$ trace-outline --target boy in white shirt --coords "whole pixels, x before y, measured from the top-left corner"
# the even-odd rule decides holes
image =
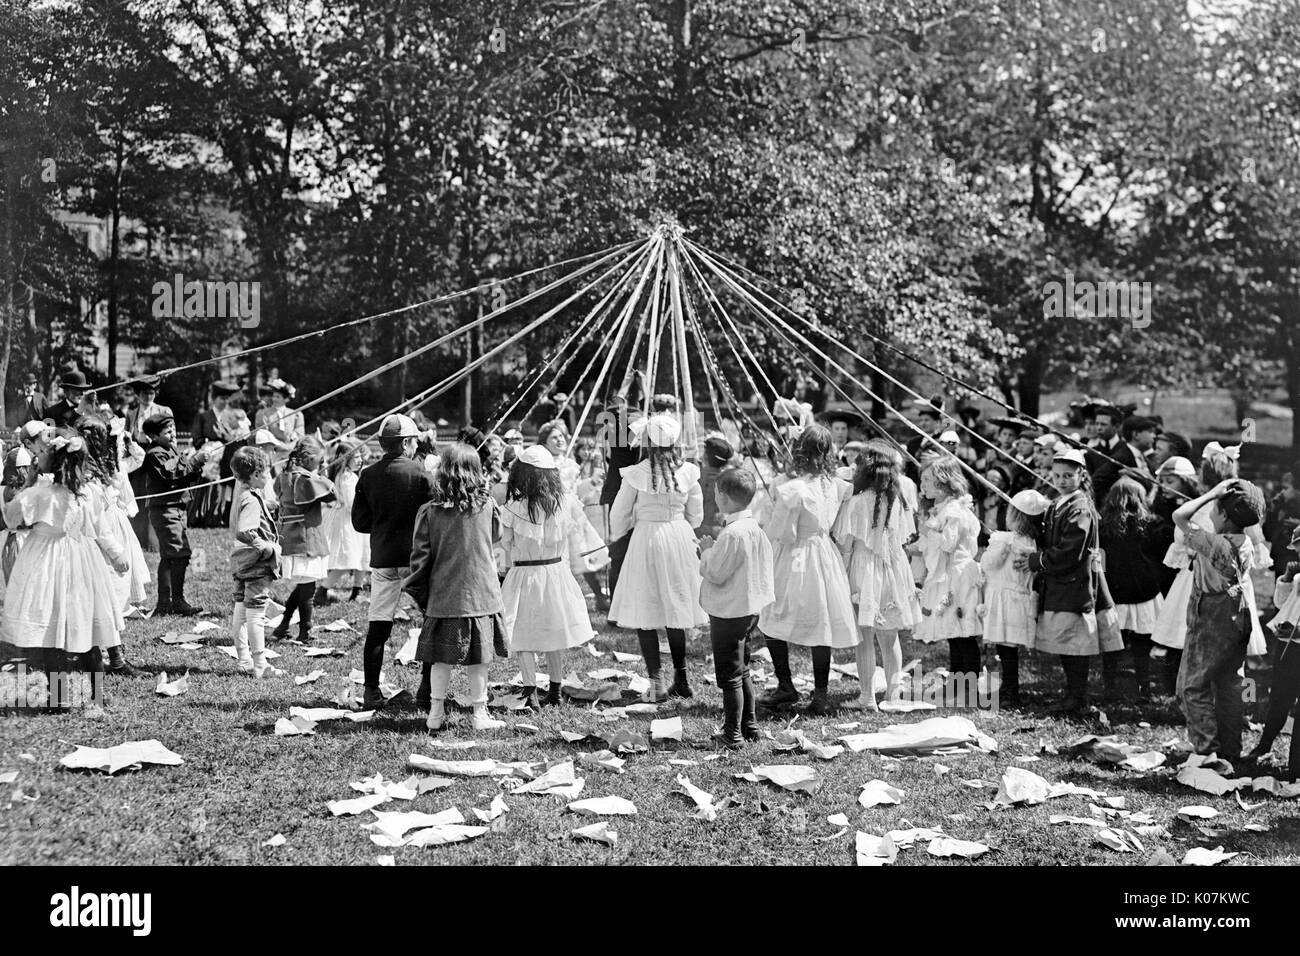
[[[714,489],[714,499],[725,526],[716,539],[706,536],[700,540],[702,581],[700,605],[710,615],[710,637],[714,658],[716,683],[723,696],[724,726],[719,740],[729,750],[760,738],[756,722],[756,699],[748,668],[749,658],[747,637],[757,614],[775,599],[773,580],[773,557],[771,544],[749,508],[756,491],[755,475],[747,469],[731,468],[719,473]]]

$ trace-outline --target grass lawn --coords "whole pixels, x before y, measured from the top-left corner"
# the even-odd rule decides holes
[[[407,779],[411,753],[447,759],[554,760],[604,746],[591,740],[569,745],[559,731],[589,732],[605,738],[626,727],[648,735],[649,714],[605,723],[587,706],[571,704],[534,714],[508,713],[508,728],[474,735],[462,714],[437,739],[478,743],[469,751],[435,750],[416,711],[381,712],[369,723],[321,722],[314,736],[275,737],[270,728],[292,705],[329,706],[360,662],[359,635],[318,630],[317,643],[345,649],[344,657],[308,658],[295,645],[280,645],[281,665],[293,675],[325,670],[318,682],[297,687],[290,677],[259,683],[238,674],[233,660],[212,648],[186,652],[156,639],[168,629],[186,629],[179,619],[130,622],[128,656],[151,671],[189,672],[190,691],[174,699],[155,695],[155,678],[110,679],[105,716],[31,715],[0,717],[0,772],[18,770],[17,783],[0,791],[0,864],[369,864],[390,853],[398,864],[717,864],[854,864],[854,829],[883,834],[887,829],[930,826],[995,848],[977,861],[932,858],[922,844],[900,853],[895,865],[1143,864],[1148,853],[1118,853],[1095,841],[1095,829],[1075,824],[1048,825],[1050,815],[1089,816],[1088,799],[1072,795],[1032,807],[986,810],[995,791],[964,785],[972,777],[996,784],[1005,768],[1020,765],[1053,781],[1069,781],[1127,799],[1127,810],[1149,811],[1168,834],[1143,838],[1148,851],[1161,847],[1178,860],[1192,846],[1220,847],[1242,853],[1227,864],[1300,864],[1300,801],[1248,795],[1249,812],[1232,795],[1217,797],[1181,786],[1168,770],[1141,774],[1046,752],[1035,763],[1015,761],[1089,733],[1116,733],[1123,741],[1155,748],[1182,732],[1169,706],[1112,708],[1109,731],[1096,719],[1070,722],[1049,717],[1041,708],[971,716],[1000,750],[897,760],[848,751],[830,761],[775,749],[770,739],[717,759],[709,738],[722,719],[705,640],[692,643],[689,662],[695,700],[661,706],[661,715],[683,717],[685,742],[655,743],[649,753],[628,754],[622,775],[579,765],[586,797],[618,795],[634,802],[638,816],[607,818],[619,837],[615,847],[568,838],[569,831],[595,820],[567,812],[556,797],[505,794],[509,810],[480,838],[442,847],[380,849],[359,826],[374,815],[332,817],[326,802],[360,796],[348,783],[379,773],[391,780]],[[102,747],[154,737],[184,758],[184,765],[105,774],[60,769],[57,762],[77,744]],[[215,643],[231,643],[225,625],[230,603],[224,532],[197,531],[194,544],[207,549],[208,573],[192,575],[189,600],[221,614]],[[473,825],[472,808],[486,809],[504,778],[480,776],[379,808],[384,811],[460,809]],[[634,634],[610,630],[597,615],[599,659],[580,649],[567,655],[566,672],[616,667],[634,672],[640,664],[617,664],[610,651],[637,652]],[[753,764],[813,764],[821,785],[810,794],[733,778]],[[833,725],[861,721],[857,733],[928,716],[841,714],[794,723],[810,737],[828,742],[842,732]],[[673,792],[679,772],[715,797],[740,800],[711,824],[693,818],[694,804]],[[877,777],[905,791],[900,804],[863,809],[856,800],[863,784]],[[363,633],[365,604],[343,604],[317,609],[317,625],[342,617]],[[1209,835],[1176,818],[1177,809],[1193,803],[1219,809]],[[385,678],[414,692],[419,670],[398,667],[391,659],[402,641],[393,637]],[[1032,701],[1055,699],[1055,665],[1043,661],[1045,676],[1025,686]],[[856,695],[856,681],[845,677],[831,684],[833,698]],[[492,666],[492,681],[506,681],[517,672],[512,662]],[[943,665],[946,652],[935,648],[923,661],[927,669]],[[850,819],[846,832],[826,820],[839,812]],[[810,670],[807,656],[795,651],[795,673]],[[261,844],[279,832],[288,842],[272,849]],[[794,714],[763,724],[775,734]],[[452,691],[464,694],[464,673],[456,674]],[[1243,830],[1246,823],[1265,824],[1267,833]],[[518,722],[536,724],[538,733],[516,728]]]

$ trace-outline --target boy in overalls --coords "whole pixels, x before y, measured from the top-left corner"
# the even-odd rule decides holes
[[[1193,589],[1187,612],[1187,641],[1178,678],[1178,688],[1187,722],[1188,737],[1198,755],[1216,754],[1233,762],[1240,758],[1245,724],[1241,670],[1251,629],[1251,603],[1245,590],[1253,587],[1249,573],[1254,564],[1254,546],[1244,533],[1246,529],[1261,522],[1265,508],[1263,494],[1254,484],[1238,479],[1228,479],[1205,494],[1180,506],[1172,515],[1175,524],[1183,531],[1187,548],[1193,553]],[[1191,518],[1209,504],[1213,531],[1206,531],[1193,524]]]

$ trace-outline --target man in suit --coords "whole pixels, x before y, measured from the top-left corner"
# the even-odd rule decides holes
[[[394,618],[400,603],[404,578],[408,575],[416,514],[433,495],[431,476],[415,458],[420,431],[413,419],[405,415],[393,414],[384,418],[378,435],[383,457],[362,470],[357,482],[351,519],[355,531],[370,535],[372,588],[363,658],[363,709],[383,707],[385,700],[379,686],[384,650],[392,631]],[[431,696],[429,664],[425,666],[416,699],[418,706],[428,709]]]
[[[19,421],[20,425],[30,421],[42,421],[46,416],[49,404],[40,388],[39,382],[35,374],[28,372],[24,378],[23,393],[24,401],[22,415]]]
[[[1117,408],[1105,402],[1096,402],[1089,408],[1094,424],[1095,437],[1087,443],[1087,451],[1086,455],[1088,472],[1095,476],[1098,470],[1107,463],[1107,458],[1112,458],[1122,442],[1118,432],[1123,417]]]
[[[77,370],[64,372],[60,379],[60,386],[62,393],[60,401],[48,407],[43,418],[50,418],[58,427],[71,427],[82,415],[81,407],[83,398],[87,395],[90,387],[83,373]]]
[[[1121,426],[1121,441],[1109,454],[1113,461],[1104,462],[1092,476],[1098,508],[1102,505],[1110,488],[1129,470],[1150,480],[1152,476],[1146,454],[1154,447],[1158,427],[1152,419],[1136,416],[1125,418]]]
[[[143,424],[152,417],[165,417],[175,419],[172,410],[167,406],[158,404],[154,401],[160,380],[156,377],[149,377],[133,383],[131,387],[135,397],[135,405],[126,411],[126,426],[128,435],[141,447],[148,447],[153,439],[144,432]],[[148,507],[141,507],[138,514],[130,520],[143,549],[147,551],[155,550],[156,541],[148,516]],[[130,473],[128,477],[134,494],[138,497],[144,494],[145,480],[144,470],[140,468]]]
[[[920,481],[919,467],[914,463],[920,461],[922,451],[927,448],[942,451],[937,441],[942,431],[944,402],[942,396],[936,395],[928,399],[915,399],[912,404],[918,408],[918,426],[924,434],[914,435],[907,443],[906,447],[909,457],[906,469],[907,474],[915,483]]]

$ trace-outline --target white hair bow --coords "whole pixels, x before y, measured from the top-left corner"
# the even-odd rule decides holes
[[[71,452],[80,451],[84,446],[84,440],[79,436],[74,436],[70,438],[61,435],[57,435],[50,439],[49,444],[54,449],[66,449]]]
[[[1215,455],[1222,455],[1234,461],[1239,460],[1241,449],[1241,444],[1226,447],[1215,441],[1208,442],[1202,451],[1201,460],[1204,461]]]

